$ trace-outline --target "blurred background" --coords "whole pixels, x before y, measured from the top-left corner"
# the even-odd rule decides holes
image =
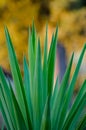
[[[28,37],[28,27],[31,27],[33,19],[34,19],[38,34],[41,38],[41,46],[43,50],[44,44],[43,44],[45,33],[46,22],[48,22],[48,40],[49,38],[48,49],[50,45],[51,36],[52,34],[55,30],[56,25],[58,25],[59,30],[58,37],[58,41],[61,46],[60,47],[59,60],[56,61],[61,62],[59,65],[60,67],[61,63],[63,67],[62,68],[58,68],[60,72],[63,68],[62,75],[63,75],[65,71],[66,65],[69,61],[69,59],[71,56],[72,52],[75,52],[74,62],[72,70],[72,73],[77,63],[81,50],[83,46],[86,41],[86,0],[0,0],[0,65],[6,70],[10,72],[9,64],[8,59],[7,50],[5,42],[4,26],[6,25],[8,27],[9,31],[10,32],[14,47],[16,51],[19,62],[22,71],[23,67],[22,68],[23,63],[23,55],[27,55]],[[76,92],[85,78],[86,80],[86,55],[85,57],[80,70],[80,76],[78,77],[78,81],[76,87]],[[59,46],[58,48],[58,53],[59,51]],[[56,69],[57,71],[57,66]]]

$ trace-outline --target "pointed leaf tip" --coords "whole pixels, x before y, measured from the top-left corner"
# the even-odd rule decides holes
[[[4,26],[5,36],[8,34],[8,30],[7,26]]]
[[[85,50],[86,48],[86,42],[85,44]]]
[[[8,30],[6,25],[5,24],[4,29],[5,31]]]
[[[58,26],[56,26],[56,30],[55,34],[57,35],[58,31]]]
[[[86,83],[86,78],[84,81],[85,85]]]

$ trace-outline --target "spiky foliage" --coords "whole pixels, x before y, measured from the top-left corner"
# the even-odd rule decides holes
[[[77,78],[79,71],[83,58],[86,48],[86,43],[83,48],[76,67],[72,78],[70,82],[68,84],[70,75],[73,59],[74,55],[73,53],[69,63],[65,74],[60,87],[58,81],[58,76],[55,85],[54,84],[54,70],[55,64],[56,50],[57,36],[58,30],[57,28],[55,34],[52,35],[52,39],[49,54],[47,51],[47,35],[48,33],[46,28],[46,34],[45,38],[43,63],[42,64],[42,59],[40,45],[40,40],[37,36],[35,28],[33,23],[32,31],[31,33],[29,29],[29,45],[28,52],[29,62],[29,66],[25,56],[24,59],[24,79],[22,79],[22,77],[16,56],[12,43],[8,30],[5,27],[5,32],[8,50],[10,65],[13,78],[14,86],[11,85],[9,81],[9,84],[8,84],[1,68],[0,69],[0,83],[1,81],[0,88],[0,108],[4,118],[6,124],[7,130],[67,130],[84,129],[86,125],[86,113],[81,117],[83,110],[86,106],[86,81],[82,84],[81,88],[73,104],[70,106],[71,99],[73,94],[74,88]]]

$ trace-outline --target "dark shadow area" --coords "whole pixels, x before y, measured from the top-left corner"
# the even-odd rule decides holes
[[[30,0],[33,4],[41,2],[43,0]]]
[[[59,83],[61,83],[66,70],[67,63],[66,58],[66,51],[63,45],[59,42],[58,41],[57,48],[57,55],[59,56],[57,56],[59,60],[59,64],[58,62],[59,66]]]
[[[3,19],[3,16],[6,11],[8,11],[8,7],[6,6],[2,8],[0,8],[0,19]]]
[[[38,14],[37,18],[38,16],[37,20],[38,18],[38,23],[40,23],[44,24],[43,20],[44,21],[45,20],[46,21],[47,20],[48,21],[51,15],[50,4],[48,0],[47,1],[41,2],[40,1],[40,6],[38,10]]]
[[[70,1],[66,8],[66,9],[70,11],[75,10],[77,10],[81,8],[86,7],[86,0],[79,0],[75,1]]]
[[[39,19],[42,15],[43,16],[49,17],[50,15],[50,9],[49,5],[48,5],[45,3],[41,3],[39,10]]]
[[[78,34],[81,36],[86,36],[86,28],[81,28]]]

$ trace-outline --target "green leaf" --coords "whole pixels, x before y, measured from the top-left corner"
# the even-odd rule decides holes
[[[54,103],[55,106],[57,96],[58,90],[58,75],[56,81],[54,88],[53,93],[52,91],[51,102],[51,110]]]
[[[25,88],[24,86],[25,90],[25,93],[27,101],[28,107],[28,108],[30,115],[31,122],[33,122],[33,117],[32,110],[32,105],[31,96],[31,92],[30,88],[31,90],[30,85],[30,80],[29,73],[28,66],[25,56],[24,58],[24,80]]]
[[[76,124],[78,119],[79,119],[80,116],[83,109],[86,105],[86,91],[85,93],[82,97],[79,103],[73,112],[67,119],[65,122],[63,129],[66,130],[69,128],[69,130],[74,130]]]
[[[50,49],[48,57],[48,91],[49,95],[51,95],[53,87],[54,79],[54,70],[55,66],[56,52],[57,38],[58,29],[56,27],[56,31],[55,36],[53,34],[52,39]]]
[[[6,81],[5,77],[1,68],[0,69],[0,77],[2,86],[2,90],[5,101],[9,112],[9,114],[11,118],[13,126],[16,130],[17,129],[19,128],[15,126],[17,126],[16,123],[17,125],[16,119],[13,108],[12,97],[11,96],[10,89]]]
[[[47,103],[46,103],[42,117],[41,125],[40,130],[46,130],[47,120],[47,112],[48,108]]]
[[[52,129],[57,129],[58,127],[58,125],[60,118],[62,106],[64,100],[65,94],[67,87],[70,74],[73,60],[74,54],[75,53],[73,53],[69,64],[66,71],[63,79],[60,87],[58,92],[57,93],[57,94],[55,98],[54,104],[52,105],[51,112],[51,116],[53,124],[52,125]]]
[[[47,99],[48,89],[48,84],[47,79],[48,81],[48,75],[47,62],[47,48],[48,38],[47,34],[48,32],[48,28],[46,24],[46,34],[45,39],[44,50],[44,54],[43,67],[43,104],[45,105]]]
[[[30,128],[31,128],[31,122],[29,116],[29,112],[28,114],[26,99],[24,89],[24,87],[20,71],[17,59],[16,58],[16,57],[13,46],[12,45],[11,39],[8,31],[6,27],[5,28],[5,32],[6,36],[7,46],[9,51],[8,51],[10,63],[11,70],[15,86],[16,96],[16,98],[22,113],[24,119],[27,127],[28,129],[28,123]]]
[[[72,107],[69,113],[68,114],[66,121],[63,123],[66,124],[64,123],[67,122],[68,119],[69,121],[75,111],[77,108],[78,110],[78,105],[80,104],[80,100],[81,101],[83,96],[86,92],[86,82],[85,80],[78,94]]]
[[[7,107],[6,100],[5,102],[4,95],[3,94],[1,84],[0,86],[0,109],[4,117],[5,122],[8,130],[14,130],[13,127],[12,121],[10,116],[9,111]]]
[[[34,100],[33,101],[33,107],[34,111],[33,109],[34,113],[33,112],[34,115],[34,128],[35,130],[39,130],[42,116],[43,108],[43,94],[42,79],[42,72],[41,57],[41,52],[40,45],[40,41],[38,40],[37,52],[36,57],[35,71],[34,76],[34,83],[33,96]]]
[[[30,80],[30,87],[31,93],[31,97],[32,99],[33,91],[33,83],[34,77],[35,63],[35,58],[34,53],[32,40],[32,36],[30,31],[29,29],[29,34],[28,47],[28,52],[29,62],[29,66]]]
[[[76,129],[77,130],[85,130],[86,128],[86,115],[85,115],[78,125]]]
[[[73,93],[74,88],[77,78],[80,68],[84,55],[86,48],[86,43],[83,48],[79,59],[74,73],[71,81],[66,93],[65,99],[63,104],[62,109],[60,120],[61,126],[60,124],[60,128],[61,128],[65,119],[67,111],[68,111],[70,102],[71,102],[71,98]]]
[[[27,129],[27,127],[24,119],[19,106],[13,91],[11,87],[11,92],[13,100],[13,105],[16,116],[18,125],[19,125],[19,130],[24,130],[29,130],[29,128]]]
[[[46,101],[45,107],[44,110],[42,117],[41,128],[41,130],[51,130],[51,120],[50,107],[50,99],[51,101],[50,97],[51,96],[49,96]]]
[[[37,44],[36,46],[37,40],[36,30],[35,27],[34,22],[33,20],[32,27],[32,36],[31,34],[32,38],[32,42],[33,48],[34,56],[36,59],[36,50]]]

